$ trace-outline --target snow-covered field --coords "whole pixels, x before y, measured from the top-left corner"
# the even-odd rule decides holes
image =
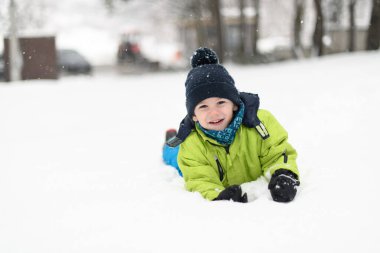
[[[187,72],[150,74],[142,76],[95,75],[91,77],[68,77],[55,81],[31,81],[0,85],[0,253],[31,252],[41,253],[62,252],[84,253],[155,252],[175,253],[196,252],[380,252],[379,234],[380,222],[379,154],[380,104],[380,52],[331,57],[263,66],[227,66],[240,90],[258,93],[262,99],[261,107],[270,110],[288,130],[291,143],[298,149],[301,184],[296,200],[288,204],[276,203],[271,200],[263,180],[247,185],[252,201],[246,204],[230,202],[208,202],[198,194],[185,191],[182,180],[171,167],[165,166],[160,159],[165,129],[177,126],[185,113],[184,98],[184,82]]]

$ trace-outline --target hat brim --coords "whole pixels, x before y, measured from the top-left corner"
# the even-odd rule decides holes
[[[236,105],[240,105],[240,100],[239,93],[235,86],[233,86],[227,83],[206,83],[192,90],[187,96],[186,105],[189,117],[190,116],[194,115],[194,110],[197,104],[204,100],[208,98],[215,97],[223,98],[228,99]]]

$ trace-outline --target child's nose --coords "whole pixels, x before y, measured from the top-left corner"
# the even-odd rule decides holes
[[[212,115],[218,115],[219,113],[219,109],[217,108],[211,108],[210,113]]]

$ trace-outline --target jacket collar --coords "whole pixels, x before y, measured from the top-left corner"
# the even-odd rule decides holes
[[[201,137],[204,141],[207,141],[215,145],[220,146],[225,146],[219,143],[214,139],[206,135],[198,125],[199,124],[195,124],[195,130]]]

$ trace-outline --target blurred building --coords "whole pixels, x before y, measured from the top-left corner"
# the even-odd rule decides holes
[[[58,75],[57,68],[57,63],[55,43],[55,37],[23,37],[19,38],[20,52],[21,50],[22,57],[21,80],[35,79],[57,79]],[[4,76],[6,81],[10,81],[10,50],[9,39],[5,37],[4,42]]]

